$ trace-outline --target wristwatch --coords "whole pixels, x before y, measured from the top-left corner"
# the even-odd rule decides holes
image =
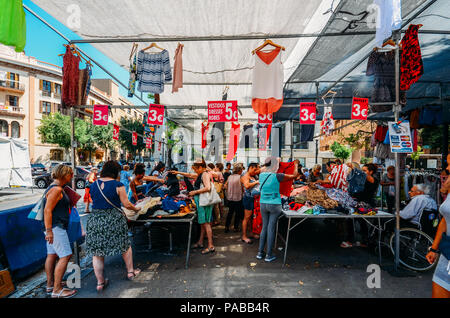
[[[428,252],[429,251],[439,254],[441,252],[438,250],[433,249],[431,246],[428,248]]]

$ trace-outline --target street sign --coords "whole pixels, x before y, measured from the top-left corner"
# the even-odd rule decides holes
[[[147,123],[150,125],[163,125],[164,119],[164,105],[150,104],[148,114],[148,119]]]
[[[269,114],[265,115],[261,114],[258,114],[258,123],[261,124],[272,124],[273,116],[273,114]]]
[[[132,135],[132,143],[135,147],[137,144],[137,140],[138,136],[136,132],[133,132]]]
[[[208,101],[208,122],[234,122],[238,121],[237,101]]]
[[[306,103],[300,103],[300,124],[315,124],[316,118],[316,104],[315,102],[311,103],[310,102]]]
[[[352,104],[352,110],[351,119],[358,120],[367,120],[368,110],[368,98],[359,98],[353,97]]]
[[[120,130],[119,126],[114,124],[113,127],[113,139],[115,140],[119,140],[119,130]]]
[[[93,125],[108,125],[108,105],[94,105],[93,120]]]

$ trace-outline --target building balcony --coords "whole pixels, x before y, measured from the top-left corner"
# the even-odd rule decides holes
[[[52,97],[52,93],[50,91],[42,90],[41,92],[41,96],[48,97]]]
[[[9,81],[0,81],[0,91],[13,92],[11,93],[22,94],[20,95],[24,94],[25,90],[25,86],[24,85],[14,81],[11,81],[7,80]]]
[[[1,105],[0,103],[0,117],[5,117],[3,116],[10,117],[23,118],[25,117],[25,113],[23,108],[22,107],[6,105]]]

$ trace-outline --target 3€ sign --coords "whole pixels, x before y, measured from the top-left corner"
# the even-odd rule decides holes
[[[113,128],[113,139],[115,140],[119,140],[119,130],[120,130],[118,125],[114,125]]]
[[[150,104],[148,114],[148,119],[147,121],[149,125],[163,125],[164,119],[164,105]]]
[[[272,114],[262,115],[264,114],[258,114],[258,123],[261,124],[272,124],[273,116]]]
[[[358,120],[367,120],[368,112],[368,99],[366,98],[359,98],[353,97],[352,104],[352,110],[351,119]]]
[[[108,106],[106,105],[94,105],[93,124],[94,125],[108,125]]]
[[[314,102],[312,103],[300,103],[300,124],[315,124],[316,118],[316,103]]]
[[[138,137],[136,132],[133,132],[132,135],[132,143],[135,147],[137,145],[137,141]]]

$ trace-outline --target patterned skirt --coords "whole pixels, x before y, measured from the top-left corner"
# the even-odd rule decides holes
[[[128,235],[127,219],[117,209],[93,209],[91,213],[88,216],[86,227],[86,248],[87,254],[101,257],[122,254],[128,250],[131,245],[130,239]]]

